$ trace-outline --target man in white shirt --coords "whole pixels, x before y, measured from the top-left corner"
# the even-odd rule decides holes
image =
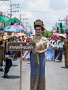
[[[52,36],[50,41],[49,42],[49,46],[54,47],[55,42],[55,38],[56,37]]]
[[[57,40],[56,48],[57,46],[57,55],[56,59],[60,61],[62,61],[62,57],[63,49],[64,42],[62,37],[58,37],[61,39]]]

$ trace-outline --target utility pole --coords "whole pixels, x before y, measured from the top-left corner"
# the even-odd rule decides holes
[[[12,16],[12,9],[11,0],[10,1],[10,19]]]
[[[3,12],[0,12],[0,15],[3,15]],[[10,1],[8,0],[0,0],[1,1]]]
[[[19,4],[13,4],[12,5],[11,0],[0,0],[1,1],[9,1],[10,5],[9,3],[10,7],[8,10],[10,10],[10,15],[9,13],[11,19],[12,17],[12,12],[20,12],[18,11],[20,10],[16,11],[17,10],[13,11],[13,5],[15,7],[16,5],[19,6]],[[15,8],[20,8],[21,7],[17,7]]]
[[[68,19],[66,14],[66,19],[60,20],[60,19],[58,20],[62,22],[65,21],[65,24],[68,24]]]
[[[10,19],[12,16],[12,9],[11,0],[0,0],[1,1],[10,1]]]
[[[60,31],[58,27],[58,23],[56,21],[55,27],[57,28],[54,28],[56,32],[58,32],[59,34]]]
[[[66,26],[68,23],[68,16],[66,14]]]
[[[63,22],[64,20],[66,26],[68,23],[68,19],[66,14],[66,18],[62,20],[59,19],[60,28],[60,32],[63,32],[62,27]]]
[[[28,34],[28,26],[29,22],[26,22],[26,31]]]
[[[12,18],[12,12],[19,12],[19,10],[17,11],[18,10],[13,11],[13,9],[18,8],[19,8],[21,7],[16,7],[14,6],[19,6],[19,4],[13,4],[12,5],[11,0],[6,0],[9,1],[10,1],[10,9],[8,9],[7,12],[8,14],[8,10],[10,10],[10,14],[7,15],[10,15],[10,18]],[[13,7],[14,7],[15,8],[13,8]]]
[[[24,25],[25,21],[26,20],[29,18],[25,18],[26,14],[20,14],[20,21],[23,20],[23,26],[26,26]]]
[[[20,8],[19,5],[20,4],[11,4],[11,0],[10,1],[10,18],[12,18],[12,12],[19,12],[19,10],[15,10],[13,9]]]

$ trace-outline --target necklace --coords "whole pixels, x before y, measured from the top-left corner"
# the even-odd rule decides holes
[[[35,35],[34,42],[39,42],[41,40],[42,36],[43,35],[37,35],[39,36]]]

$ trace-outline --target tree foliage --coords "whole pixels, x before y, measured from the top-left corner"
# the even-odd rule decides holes
[[[42,34],[43,36],[48,38],[48,37],[52,36],[53,32],[51,31],[45,30]]]

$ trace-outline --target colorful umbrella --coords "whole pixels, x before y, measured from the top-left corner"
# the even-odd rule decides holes
[[[68,23],[66,26],[66,27],[68,31]]]
[[[57,33],[53,33],[54,36],[60,36],[64,38],[66,38],[66,35],[64,34]]]
[[[10,19],[4,16],[0,16],[0,22],[6,23],[7,19],[8,20]]]
[[[63,23],[62,25],[62,30],[66,30],[67,29],[65,25]],[[58,24],[57,27],[60,28],[60,24]]]
[[[16,32],[12,33],[12,36],[27,36],[23,33],[19,33]]]
[[[11,19],[7,20],[8,24],[9,22],[13,23],[17,23],[22,22],[20,20],[15,17],[13,18],[9,18]]]
[[[4,29],[4,31],[11,32],[21,32],[25,31],[26,28],[23,26],[16,24],[14,25],[6,26]]]
[[[66,28],[68,28],[68,24],[67,23]]]

